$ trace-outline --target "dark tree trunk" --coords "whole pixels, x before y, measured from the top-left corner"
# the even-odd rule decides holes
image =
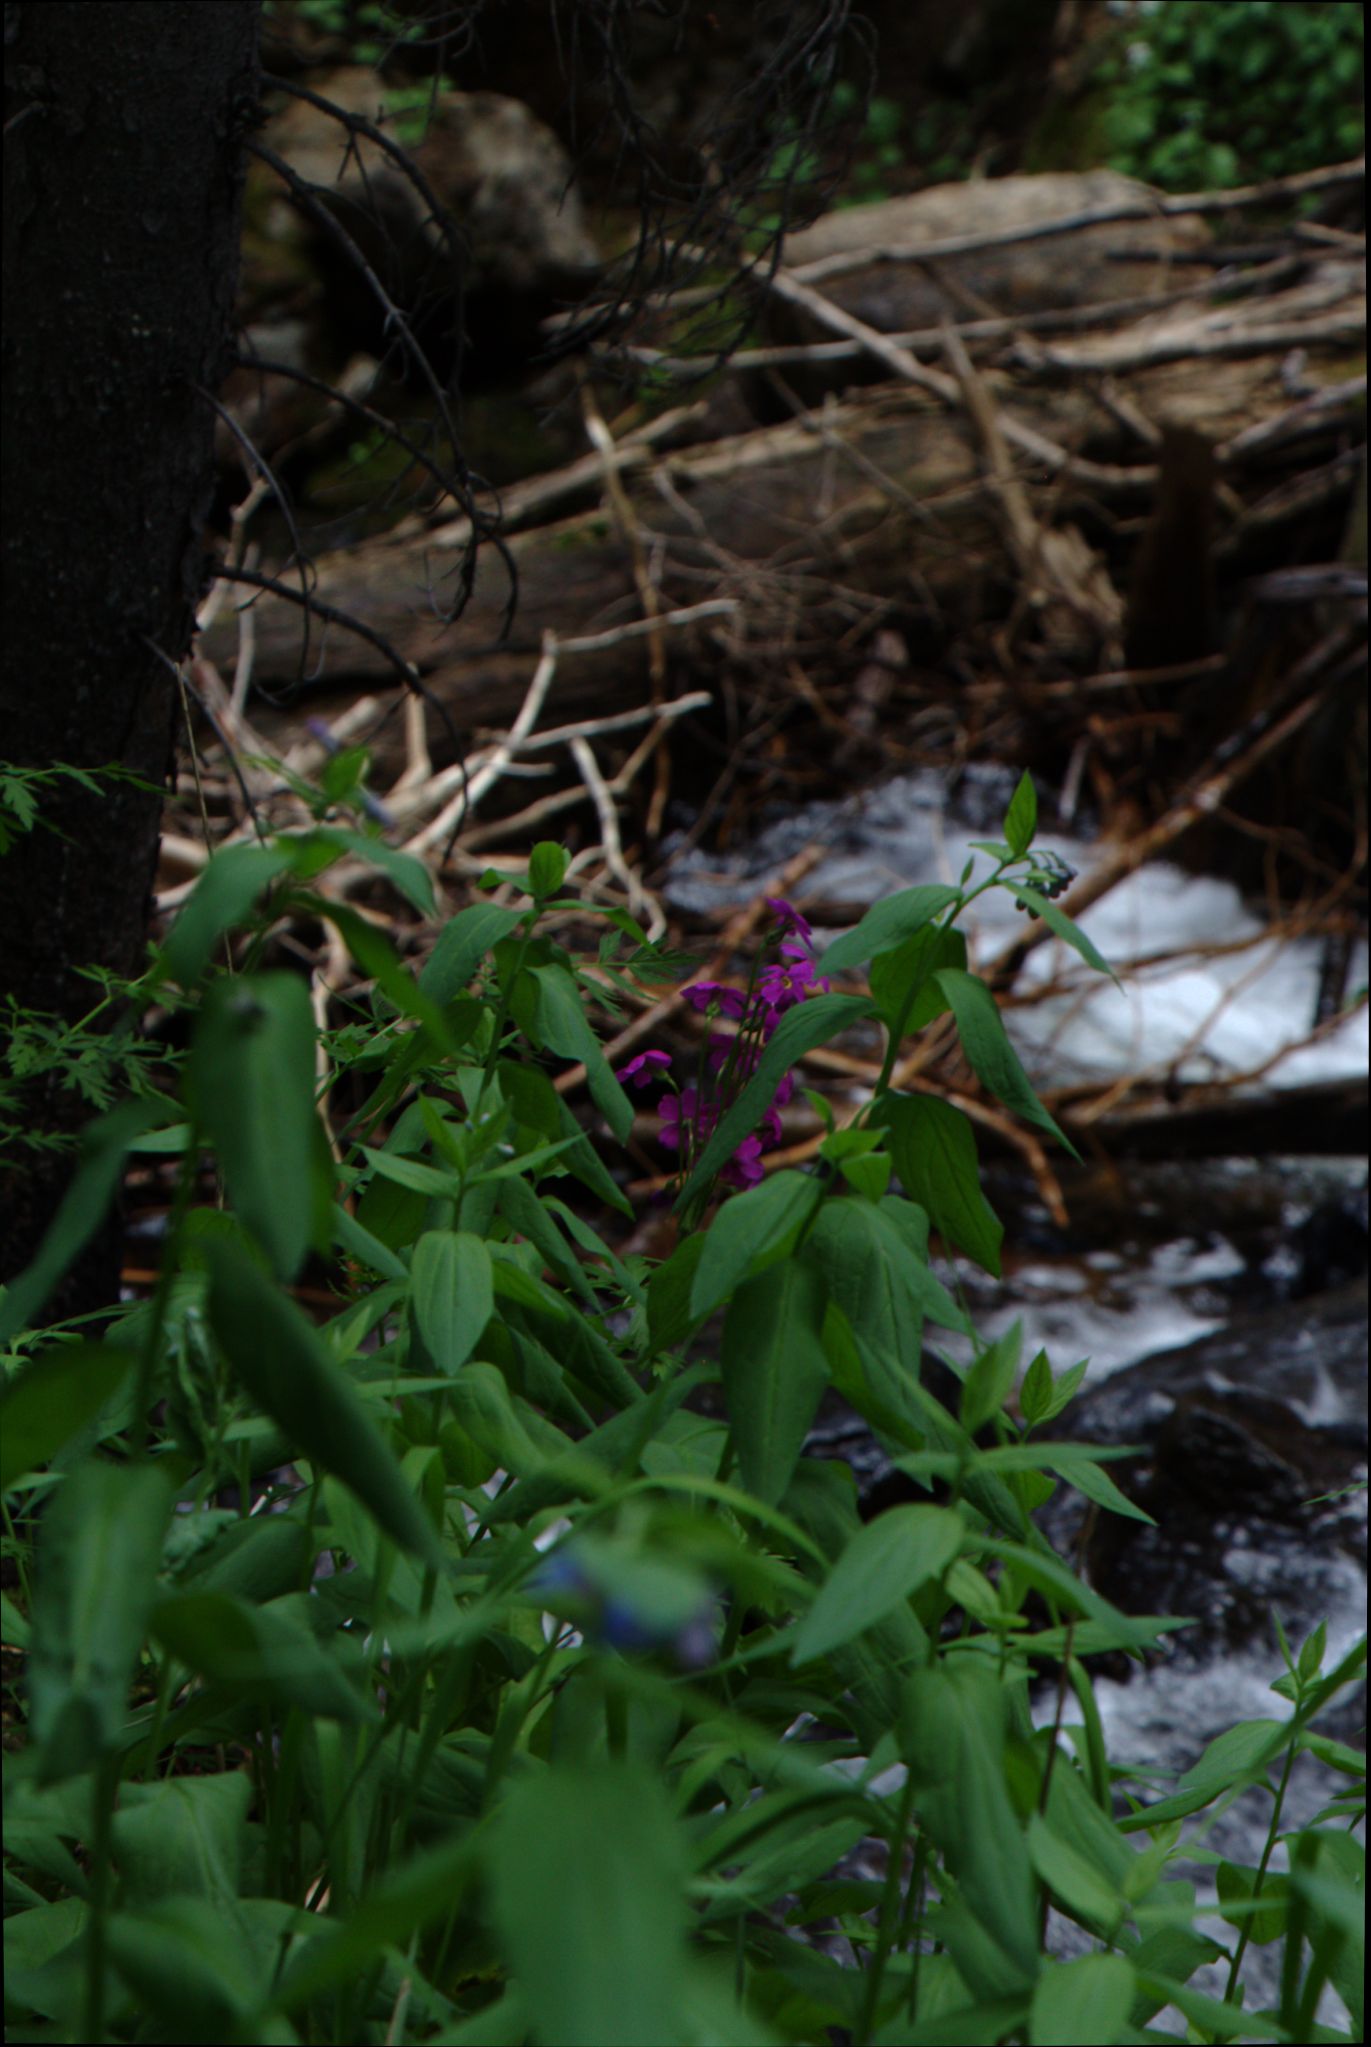
[[[30,4],[5,6],[4,403],[3,515],[5,642],[0,754],[25,767],[123,765],[150,787],[108,782],[94,795],[67,780],[42,796],[41,823],[0,860],[0,983],[24,1006],[72,1020],[91,1009],[97,994],[77,970],[93,964],[129,976],[143,967],[163,787],[171,764],[178,697],[173,666],[187,651],[206,568],[204,524],[213,485],[213,393],[227,370],[237,275],[242,143],[257,110],[257,0],[133,0]],[[0,1272],[10,1276],[28,1262],[61,1193],[68,1160],[18,1147],[0,1172]],[[117,1297],[117,1271],[106,1243],[68,1285],[53,1312],[104,1305]],[[30,1120],[50,1133],[78,1126],[89,1111],[49,1082],[24,1104]]]

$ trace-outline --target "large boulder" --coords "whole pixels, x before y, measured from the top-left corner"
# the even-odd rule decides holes
[[[382,358],[395,341],[382,306],[339,240],[316,213],[322,205],[356,246],[395,303],[414,321],[420,339],[444,377],[453,370],[458,322],[466,334],[460,381],[466,386],[506,376],[537,350],[540,322],[551,310],[584,296],[600,265],[573,181],[572,165],[558,138],[519,101],[494,93],[439,92],[390,87],[364,67],[322,75],[310,88],[344,112],[366,119],[406,150],[456,232],[447,234],[417,185],[384,150],[308,100],[288,96],[268,118],[261,140],[309,193],[307,198],[258,161],[249,188],[249,255],[260,253],[275,292],[293,278],[322,326],[323,354],[338,364],[360,353]]]

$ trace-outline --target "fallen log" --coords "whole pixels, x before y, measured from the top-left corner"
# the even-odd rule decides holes
[[[580,501],[579,510],[509,537],[519,602],[507,634],[510,574],[494,548],[483,551],[470,600],[453,626],[443,626],[467,524],[407,528],[317,561],[316,597],[390,643],[460,733],[507,723],[522,698],[545,634],[595,636],[643,615],[633,550],[606,506],[605,462],[614,462],[662,609],[727,597],[737,611],[668,638],[673,686],[695,686],[721,660],[815,658],[845,634],[860,639],[891,607],[962,623],[1004,611],[1007,585],[1035,621],[1034,671],[1040,679],[1118,666],[1121,569],[1093,559],[1070,522],[1089,506],[1094,529],[1146,512],[1156,483],[1153,449],[1163,423],[1194,427],[1216,446],[1229,517],[1220,548],[1241,525],[1245,485],[1280,513],[1279,487],[1364,431],[1361,271],[1343,255],[1311,261],[1291,288],[1215,311],[1207,300],[1155,314],[1094,347],[1048,350],[1018,341],[973,371],[965,351],[948,342],[939,368],[820,299],[831,329],[867,345],[890,383],[825,399],[821,408],[711,443],[656,453],[641,444],[540,483],[524,515]],[[355,693],[394,683],[394,662],[335,624],[315,629],[303,663],[299,607],[271,593],[254,595],[254,681],[269,705],[255,719],[273,741],[296,719],[303,692]],[[599,652],[561,663],[549,715],[562,720],[644,699],[652,642],[611,637]],[[235,658],[236,624],[225,614],[205,637],[205,652],[226,671]],[[1326,487],[1348,495],[1356,465],[1343,456]],[[440,762],[453,748],[431,714],[428,741]],[[1301,386],[1291,390],[1289,347],[1299,336]],[[818,293],[801,284],[791,292],[813,312]]]

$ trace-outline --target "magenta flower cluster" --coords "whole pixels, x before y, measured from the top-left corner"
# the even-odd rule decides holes
[[[815,975],[811,928],[799,911],[782,899],[765,898],[773,917],[772,929],[746,992],[712,981],[695,982],[682,991],[684,1000],[700,1015],[735,1028],[710,1032],[692,1080],[677,1081],[669,1055],[655,1050],[640,1054],[618,1071],[619,1081],[642,1090],[664,1080],[667,1090],[658,1100],[660,1144],[677,1154],[683,1173],[693,1164],[720,1119],[756,1069],[763,1048],[784,1013],[813,993],[829,991],[830,982]],[[754,1186],[763,1178],[763,1153],[781,1142],[780,1110],[794,1095],[794,1075],[783,1075],[757,1130],[744,1140],[718,1175],[724,1183],[740,1189]]]

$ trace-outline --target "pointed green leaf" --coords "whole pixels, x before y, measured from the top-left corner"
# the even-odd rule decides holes
[[[1050,1412],[1053,1389],[1053,1377],[1049,1360],[1045,1351],[1040,1349],[1035,1355],[1022,1381],[1019,1391],[1019,1407],[1025,1422],[1030,1428],[1044,1421]]]
[[[295,1277],[310,1246],[326,1233],[332,1186],[328,1153],[314,1107],[315,1027],[308,989],[301,977],[284,971],[216,980],[207,991],[195,1029],[187,1074],[187,1095],[197,1123],[213,1142],[233,1205],[250,1231],[268,1252],[279,1278]]]
[[[868,972],[870,990],[882,1021],[890,1031],[909,1037],[949,1010],[949,1004],[934,976],[937,969],[946,966],[966,968],[967,948],[964,934],[953,926],[927,925],[897,947],[872,959]]]
[[[538,987],[537,1017],[542,1043],[561,1056],[584,1062],[590,1095],[620,1143],[626,1142],[633,1123],[633,1105],[606,1060],[597,1035],[590,1026],[576,982],[566,969],[554,963],[529,970]]]
[[[416,1244],[412,1260],[411,1312],[423,1349],[435,1370],[453,1375],[472,1354],[495,1308],[490,1254],[483,1239],[468,1231],[428,1231]]]
[[[999,1278],[1002,1226],[982,1193],[975,1141],[970,1122],[964,1113],[935,1095],[886,1095],[872,1112],[890,1132],[890,1150],[895,1169],[908,1196],[926,1211],[932,1224],[950,1245],[956,1245],[992,1276]]]
[[[1019,857],[1027,852],[1033,841],[1037,825],[1037,797],[1031,774],[1024,771],[1012,797],[1005,816],[1003,827],[1006,842],[1014,855]]]
[[[196,1897],[168,1897],[135,1912],[120,1912],[111,1919],[107,1933],[110,1960],[136,1999],[138,2008],[158,2024],[165,2035],[191,2043],[214,2043],[244,2038],[243,2027],[258,2000],[258,1971],[265,1959],[244,1943],[237,1910],[226,1913],[223,1903]]]
[[[709,1229],[691,1287],[690,1310],[693,1317],[706,1314],[726,1299],[751,1269],[784,1254],[787,1245],[793,1245],[822,1198],[822,1183],[813,1175],[787,1169],[769,1177],[756,1186],[732,1197],[722,1208]]]
[[[676,1824],[657,1777],[633,1764],[583,1762],[575,1768],[529,1770],[516,1780],[495,1823],[489,1859],[493,1918],[501,1946],[526,2001],[536,2037],[563,2047],[679,2047],[686,1986],[686,1867]]]
[[[1263,1875],[1261,1892],[1255,1903],[1257,1870],[1222,1861],[1215,1872],[1221,1917],[1240,1931],[1246,1926],[1250,1942],[1260,1946],[1279,1938],[1287,1928],[1290,1901],[1290,1879],[1283,1873],[1267,1872]]]
[[[359,1392],[331,1355],[322,1337],[294,1303],[281,1293],[240,1246],[229,1240],[207,1239],[202,1248],[210,1269],[209,1318],[215,1333],[237,1375],[257,1403],[308,1459],[341,1478],[371,1511],[380,1526],[401,1545],[437,1567],[445,1564],[442,1549]]]
[[[973,1434],[1000,1409],[1015,1382],[1022,1346],[1022,1322],[1016,1319],[1010,1329],[978,1355],[968,1370],[962,1385],[960,1401],[960,1422],[968,1434]]]
[[[1025,1120],[1047,1130],[1074,1158],[1080,1156],[1037,1098],[1008,1039],[993,994],[976,976],[957,969],[943,968],[936,975],[952,1007],[964,1051],[974,1070],[992,1093]]]
[[[1056,935],[1071,947],[1095,970],[1108,976],[1118,987],[1122,986],[1115,971],[1079,926],[1052,901],[1031,887],[1020,885],[1010,891],[1019,903],[1043,920]]]
[[[822,1335],[824,1288],[816,1269],[792,1259],[744,1282],[735,1293],[725,1316],[721,1355],[722,1373],[743,1484],[769,1506],[778,1504],[788,1484],[828,1378]]]
[[[23,1474],[46,1462],[102,1408],[123,1382],[135,1361],[132,1354],[101,1343],[83,1341],[73,1344],[52,1344],[38,1353],[0,1397],[0,1490],[6,1490]]]
[[[146,1784],[125,1783],[113,1822],[114,1856],[120,1872],[121,1893],[126,1902],[137,1905],[169,1894],[227,1900],[236,1898],[253,1784],[241,1770],[218,1775],[169,1777]]]
[[[852,930],[845,933],[827,949],[818,964],[819,974],[830,974],[863,963],[903,942],[959,898],[959,890],[945,885],[924,885],[897,892],[871,907]]]
[[[376,1708],[313,1634],[295,1603],[308,1595],[289,1594],[270,1606],[255,1607],[227,1593],[195,1590],[161,1600],[152,1614],[152,1631],[160,1643],[192,1671],[232,1690],[269,1699],[283,1708],[293,1706],[308,1714],[355,1723],[376,1718]]]
[[[295,849],[289,842],[280,840],[269,846],[241,845],[224,848],[212,856],[179,912],[157,963],[161,972],[191,989],[204,973],[219,938],[245,921],[257,900],[273,880],[296,867]]]
[[[1097,1952],[1067,1963],[1045,1960],[1031,1999],[1028,2037],[1032,2047],[1105,2047],[1137,2037],[1128,2023],[1138,1984],[1132,1966],[1122,1955]]]
[[[419,975],[419,991],[441,1007],[459,996],[467,987],[484,955],[522,921],[522,913],[489,903],[474,903],[446,923],[432,952]]]
[[[958,1512],[931,1505],[911,1505],[890,1509],[858,1532],[840,1557],[796,1631],[791,1654],[793,1666],[810,1661],[855,1638],[891,1612],[928,1580],[939,1576],[958,1555],[966,1530]]]
[[[381,871],[395,888],[423,917],[432,918],[436,912],[432,876],[423,861],[392,846],[374,833],[329,826],[327,834],[366,863]]]
[[[536,844],[529,855],[528,872],[529,892],[537,898],[544,899],[555,895],[565,877],[570,857],[566,848],[556,842],[543,841]]]
[[[34,1325],[50,1294],[104,1219],[122,1176],[125,1158],[134,1141],[146,1131],[178,1120],[180,1109],[163,1098],[140,1098],[123,1103],[91,1124],[83,1134],[76,1168],[52,1223],[31,1264],[5,1288],[0,1304],[0,1343],[7,1343],[20,1331]]]
[[[153,1603],[172,1493],[166,1475],[150,1464],[116,1464],[92,1458],[65,1477],[43,1518],[37,1546],[37,1582],[28,1675],[31,1737],[39,1752],[39,1781],[49,1782],[84,1771],[118,1742],[126,1725],[128,1690]]]
[[[923,1822],[957,1884],[966,1924],[960,1925],[955,1911],[943,1934],[961,1971],[974,1958],[977,1989],[993,1995],[1010,1994],[1033,1983],[1040,1966],[1037,1899],[1022,1822],[1012,1801],[1007,1779],[1007,1695],[990,1661],[977,1657],[946,1660],[912,1672],[906,1683],[900,1747],[915,1783]]]

